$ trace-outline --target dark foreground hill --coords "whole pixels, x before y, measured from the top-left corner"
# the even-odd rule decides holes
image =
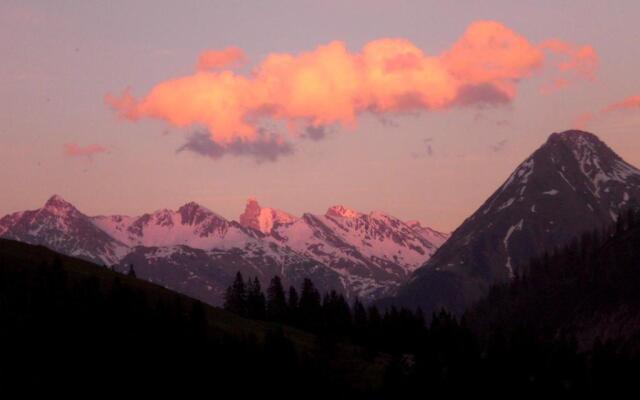
[[[331,393],[345,393],[357,398],[380,385],[386,358],[378,355],[364,360],[357,348],[339,344],[327,350],[313,335],[276,324],[245,319],[133,277],[120,274],[84,261],[60,255],[45,248],[7,240],[0,240],[0,339],[3,349],[0,362],[2,387],[14,386],[26,393],[36,390],[89,393],[109,391],[123,394],[134,388],[149,393],[170,391],[184,394],[204,390],[212,395],[233,392],[242,397],[254,393],[276,393],[287,398],[297,395],[315,398]]]

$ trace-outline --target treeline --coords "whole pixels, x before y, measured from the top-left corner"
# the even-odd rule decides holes
[[[604,345],[607,340],[617,347],[621,354],[640,353],[640,339],[628,335],[640,332],[640,215],[639,211],[629,210],[620,216],[614,225],[586,233],[566,245],[532,260],[528,267],[508,283],[494,286],[485,298],[476,305],[466,316],[470,324],[480,333],[485,335],[495,331],[508,332],[525,329],[538,340],[549,342],[560,335],[577,342],[583,348],[590,348],[593,344]]]
[[[420,311],[390,309],[382,312],[375,307],[366,307],[357,300],[351,305],[339,294],[333,292],[321,296],[310,281],[305,281],[300,293],[291,287],[287,297],[278,278],[272,279],[265,297],[256,278],[244,283],[240,274],[227,292],[225,308],[248,317],[278,321],[342,341],[364,346],[370,352],[382,351],[390,356],[383,384],[383,396],[394,398],[422,393],[441,395],[484,393],[536,396],[558,393],[577,395],[605,395],[634,389],[636,372],[640,370],[640,213],[631,211],[621,216],[613,226],[586,233],[578,239],[555,251],[532,261],[528,268],[511,282],[496,285],[486,297],[459,320],[444,310],[426,319]]]
[[[283,323],[319,335],[324,339],[333,341],[344,340],[364,346],[370,351],[381,351],[391,353],[408,352],[415,348],[426,331],[425,318],[420,308],[415,311],[404,308],[397,309],[394,306],[382,313],[375,305],[366,306],[356,298],[351,305],[343,295],[334,291],[321,294],[310,279],[304,279],[299,291],[291,285],[286,292],[280,278],[275,275],[264,293],[258,278],[245,279],[239,271],[232,285],[228,287],[225,296],[224,309],[248,318]]]

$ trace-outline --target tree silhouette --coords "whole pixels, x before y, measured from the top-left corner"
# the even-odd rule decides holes
[[[127,274],[127,276],[131,277],[136,278],[136,273],[133,264],[129,264],[129,268]]]
[[[247,317],[255,319],[265,319],[265,297],[262,292],[260,282],[256,276],[253,280],[249,280],[247,284],[247,298],[246,302],[247,312]]]
[[[241,273],[237,271],[233,284],[226,290],[224,301],[224,309],[242,316],[246,316],[247,310],[247,296],[246,289],[243,277]]]
[[[303,282],[299,303],[299,316],[301,325],[305,328],[315,331],[319,329],[322,325],[322,310],[320,294],[310,279],[305,278]]]
[[[274,276],[271,281],[267,291],[267,304],[266,308],[267,316],[269,320],[281,322],[286,320],[287,316],[287,305],[284,291],[281,280],[278,276]]]

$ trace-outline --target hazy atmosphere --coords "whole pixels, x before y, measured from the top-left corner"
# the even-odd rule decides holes
[[[238,219],[248,196],[296,215],[306,212],[323,213],[330,205],[341,204],[364,212],[382,210],[405,219],[417,219],[442,231],[452,231],[551,133],[578,126],[596,133],[627,161],[640,165],[640,137],[631,133],[640,121],[638,102],[606,109],[640,93],[640,82],[635,78],[640,67],[640,35],[635,23],[640,11],[638,2],[464,2],[447,5],[438,2],[384,1],[164,2],[3,1],[0,8],[1,91],[0,102],[1,214],[40,206],[53,193],[59,193],[90,215],[117,213],[135,215],[196,201],[228,218]],[[521,58],[505,57],[491,74],[456,59],[478,46],[497,46],[483,40],[489,30],[496,39],[517,41]],[[350,100],[334,98],[330,108],[307,109],[295,100],[306,92],[277,83],[278,76],[296,76],[303,82],[328,80]],[[391,71],[374,82],[377,57],[385,57],[385,43],[406,48],[395,68],[433,70],[422,94],[415,91],[416,77]],[[208,82],[197,82],[205,74],[226,84],[226,105],[213,114],[205,109],[216,98],[202,99],[204,106],[179,99]],[[175,96],[172,104],[163,100],[163,94]],[[320,105],[323,94],[314,92]]]

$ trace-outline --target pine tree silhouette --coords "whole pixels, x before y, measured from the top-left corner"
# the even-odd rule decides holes
[[[267,316],[269,320],[281,322],[286,320],[287,316],[287,305],[284,291],[281,280],[278,276],[274,276],[267,290],[267,304],[266,308]]]
[[[250,279],[247,284],[247,317],[255,319],[265,319],[265,297],[261,289],[260,283],[257,277],[252,280]]]
[[[242,316],[246,316],[247,308],[247,296],[246,289],[243,277],[241,273],[237,272],[233,283],[227,290],[225,294],[224,305],[224,309]]]

